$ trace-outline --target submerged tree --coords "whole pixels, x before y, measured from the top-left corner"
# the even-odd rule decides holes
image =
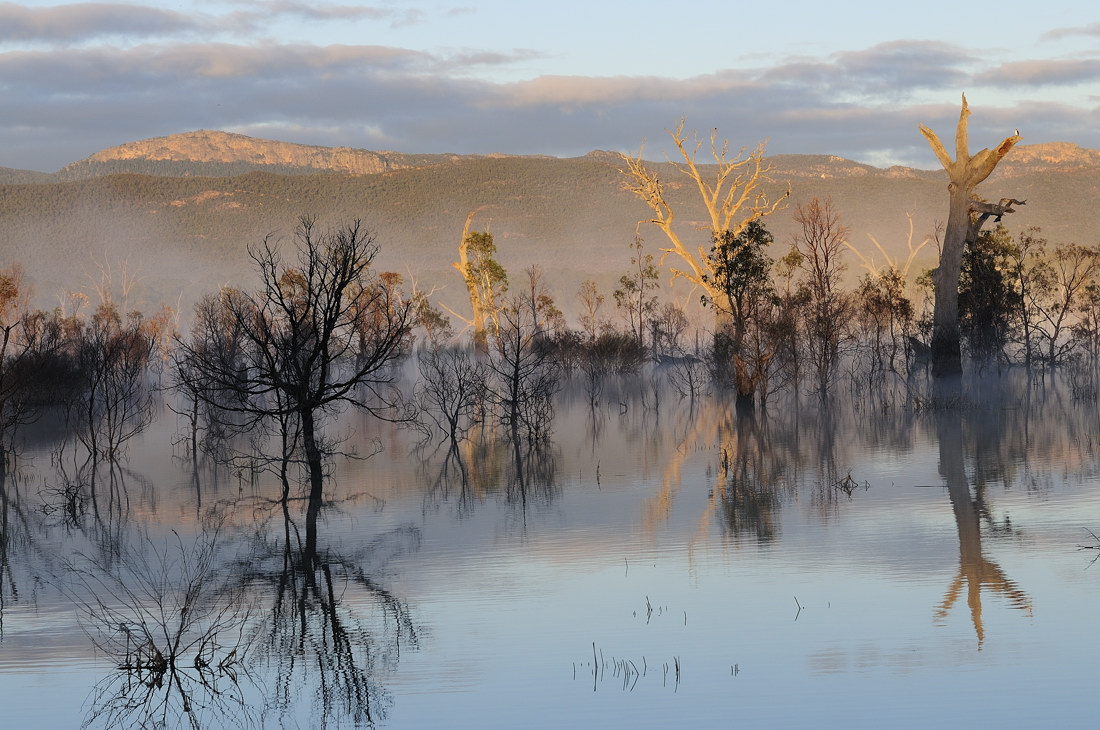
[[[472,318],[468,321],[473,326],[475,347],[484,353],[488,346],[488,327],[496,327],[501,299],[508,289],[507,272],[495,258],[496,248],[492,234],[487,231],[469,231],[475,211],[470,213],[464,226],[462,240],[459,247],[459,261],[452,264],[463,276],[471,302]]]
[[[766,308],[766,300],[774,294],[769,277],[773,262],[766,252],[774,238],[758,219],[749,222],[737,236],[730,230],[715,234],[709,262],[713,272],[707,279],[722,295],[717,298],[704,294],[702,303],[716,308],[724,325],[715,334],[716,359],[720,362],[732,362],[739,407],[751,406],[755,392],[774,350],[767,351],[747,346],[746,338],[751,329],[761,327],[761,310]],[[752,337],[753,344],[763,343],[762,338]]]
[[[986,148],[971,156],[969,152],[968,131],[969,108],[964,94],[956,134],[956,150],[954,161],[935,132],[921,124],[919,128],[949,176],[950,208],[938,267],[934,273],[935,303],[931,349],[934,376],[947,376],[961,373],[961,356],[958,299],[962,256],[966,244],[975,241],[983,225],[991,215],[998,220],[1006,213],[1013,212],[1012,205],[1022,205],[1023,201],[1005,198],[996,204],[981,202],[974,197],[973,190],[991,174],[996,166],[1022,137],[1017,133],[1006,138],[993,150]]]
[[[664,234],[671,245],[662,252],[677,256],[686,268],[672,267],[673,280],[682,278],[699,287],[714,301],[719,302],[716,312],[719,321],[730,308],[725,294],[715,282],[715,261],[709,256],[708,245],[729,235],[738,237],[749,224],[774,212],[787,196],[774,201],[764,189],[771,168],[766,164],[764,142],[749,152],[744,147],[736,154],[731,153],[728,140],[718,141],[716,129],[711,132],[709,143],[714,165],[707,165],[697,162],[697,154],[703,143],[694,132],[686,132],[683,117],[676,128],[668,132],[683,161],[671,163],[675,170],[690,180],[697,188],[708,217],[707,243],[694,246],[684,241],[675,225],[675,210],[666,194],[667,184],[643,161],[642,154],[621,156],[627,166],[625,187],[649,207],[654,215],[647,222],[657,226]]]
[[[816,389],[824,396],[835,374],[840,358],[841,345],[853,311],[850,295],[841,289],[841,277],[846,267],[841,257],[846,245],[849,229],[841,223],[839,214],[833,209],[830,201],[814,198],[806,206],[798,205],[794,218],[800,229],[797,243],[801,256],[801,266],[804,276],[801,285],[805,307],[805,345],[816,376]]]
[[[501,425],[507,428],[511,440],[516,441],[525,435],[528,440],[535,441],[546,437],[550,432],[553,413],[552,399],[560,385],[561,368],[554,356],[552,342],[537,328],[541,310],[532,311],[523,295],[512,298],[500,311],[500,322],[489,359],[490,381],[489,400],[496,408]]]
[[[388,368],[406,353],[412,319],[412,302],[370,268],[379,248],[358,220],[325,234],[316,230],[314,217],[304,216],[296,232],[296,263],[287,264],[270,237],[249,252],[263,282],[255,293],[236,292],[212,303],[216,311],[204,318],[190,342],[181,343],[183,356],[191,365],[184,373],[198,381],[194,392],[212,406],[242,416],[245,423],[259,424],[271,419],[293,419],[301,441],[284,445],[284,449],[301,446],[309,470],[311,498],[319,499],[323,488],[323,451],[320,440],[320,422],[325,414],[348,404],[382,415],[393,400],[381,391],[392,381]],[[231,331],[239,346],[226,349],[206,346],[222,338],[225,331]]]
[[[576,297],[581,307],[580,321],[581,326],[589,342],[595,340],[603,325],[603,321],[600,316],[600,311],[605,301],[605,296],[599,290],[595,280],[587,279],[580,284]]]
[[[68,403],[69,417],[78,428],[77,435],[95,461],[102,455],[111,461],[118,457],[123,445],[150,424],[154,415],[154,389],[148,373],[157,347],[160,326],[145,321],[140,312],[131,312],[124,320],[115,303],[108,299],[99,306],[89,322],[80,330],[75,342],[76,367],[78,392]]]
[[[644,347],[644,333],[647,321],[657,309],[657,297],[651,293],[659,287],[659,276],[652,254],[643,254],[644,240],[636,235],[630,247],[636,252],[631,258],[631,269],[619,278],[619,286],[613,293],[617,307],[622,311],[639,348]]]

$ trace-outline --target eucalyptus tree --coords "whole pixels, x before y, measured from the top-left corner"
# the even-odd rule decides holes
[[[694,131],[687,131],[683,117],[674,130],[667,131],[682,161],[671,162],[673,169],[686,179],[683,184],[696,187],[707,214],[706,228],[712,240],[728,235],[739,236],[749,224],[774,212],[789,194],[773,199],[766,189],[770,167],[765,158],[765,147],[762,143],[750,151],[743,148],[735,154],[731,151],[728,140],[718,141],[717,130],[712,130],[708,140],[713,163],[702,163],[696,158],[704,143]],[[670,268],[674,279],[683,278],[704,290],[712,299],[721,300],[725,295],[714,283],[714,261],[708,255],[708,248],[684,239],[676,223],[676,210],[667,193],[681,184],[662,180],[656,170],[647,165],[640,151],[637,156],[623,154],[625,188],[646,204],[654,216],[644,222],[653,224],[664,233],[669,245],[662,253],[674,255],[682,265]],[[719,319],[727,307],[718,309]]]
[[[467,217],[459,249],[459,261],[452,264],[463,277],[471,303],[472,315],[468,322],[473,328],[475,346],[481,352],[487,351],[489,330],[498,325],[498,312],[502,299],[508,288],[507,272],[495,258],[496,248],[493,235],[487,231],[470,231],[475,210]]]
[[[766,300],[775,294],[769,276],[774,261],[765,252],[775,239],[759,220],[752,220],[736,235],[731,231],[715,232],[708,260],[712,273],[704,277],[715,293],[707,292],[702,295],[703,304],[715,308],[723,325],[715,334],[716,362],[731,362],[740,407],[751,406],[762,372],[775,352],[774,348],[761,349],[747,347],[746,335],[762,326],[761,315]],[[752,337],[753,344],[762,343],[762,338]]]
[[[318,231],[314,217],[302,216],[295,234],[295,258],[286,262],[276,241],[269,237],[248,251],[262,282],[255,292],[233,291],[197,309],[197,325],[190,341],[180,343],[181,355],[191,366],[181,372],[198,382],[194,392],[212,407],[240,416],[243,425],[277,421],[284,436],[293,426],[293,436],[283,449],[302,449],[308,469],[311,500],[320,500],[323,488],[323,450],[320,439],[324,417],[350,404],[384,417],[393,415],[392,367],[408,351],[414,306],[391,281],[372,270],[379,247],[358,219],[328,232]],[[222,339],[230,331],[236,344],[228,348],[207,346]]]
[[[990,230],[983,231],[966,248],[962,257],[958,299],[960,331],[968,345],[970,357],[980,364],[1007,357],[1005,350],[1015,330],[1021,330],[1026,360],[1030,350],[1027,319],[1024,313],[1022,290],[1019,285],[1019,249],[1013,244],[1011,236],[1002,224]]]
[[[644,240],[636,234],[630,248],[635,252],[630,261],[630,269],[620,277],[619,287],[614,290],[613,295],[616,305],[622,312],[639,348],[644,347],[644,333],[647,321],[657,310],[657,298],[652,292],[659,288],[659,273],[652,254],[643,253]]]
[[[971,157],[969,150],[968,131],[969,108],[964,94],[955,140],[956,153],[953,160],[935,132],[921,124],[919,128],[949,176],[950,207],[938,266],[933,276],[935,295],[935,304],[931,347],[933,374],[937,376],[949,376],[961,373],[961,360],[959,306],[959,285],[963,253],[966,245],[975,242],[982,227],[992,215],[999,221],[1004,214],[1013,212],[1012,205],[1021,205],[1025,202],[1005,197],[995,204],[979,201],[974,195],[974,189],[987,178],[1021,138],[1018,132],[1006,138],[994,149],[983,149]]]

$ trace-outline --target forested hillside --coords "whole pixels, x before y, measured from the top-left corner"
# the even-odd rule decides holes
[[[152,306],[162,301],[186,306],[202,293],[251,275],[246,248],[267,236],[290,237],[300,214],[317,215],[322,226],[360,217],[381,243],[380,267],[397,271],[457,309],[463,305],[462,283],[451,267],[466,216],[476,209],[474,228],[494,233],[501,263],[518,279],[526,265],[542,264],[559,300],[569,309],[579,282],[591,277],[609,290],[629,263],[631,243],[637,230],[653,254],[663,242],[657,231],[642,224],[649,211],[624,190],[619,155],[595,151],[580,158],[407,156],[404,160],[418,165],[373,174],[256,172],[217,176],[121,173],[46,183],[38,173],[0,175],[0,265],[23,264],[43,304],[63,289],[86,289],[109,269],[116,278],[124,269],[138,278],[135,294]],[[776,196],[792,191],[786,206],[765,222],[775,236],[774,256],[784,254],[794,233],[793,210],[815,197],[831,198],[856,247],[886,263],[871,241],[872,236],[894,257],[905,257],[912,218],[914,244],[933,232],[946,215],[947,198],[942,173],[895,168],[883,170],[835,157],[798,155],[772,157],[770,192]],[[1012,197],[1029,201],[1006,222],[1013,231],[1037,224],[1051,242],[1097,243],[1100,217],[1095,204],[1100,188],[1097,153],[1067,145],[1024,148],[978,190],[989,198]],[[695,188],[668,166],[660,172],[669,189],[683,236],[709,247]],[[130,169],[127,165],[162,165],[162,173],[185,169],[186,160],[102,159],[106,169]],[[228,172],[273,168],[244,161],[204,161]],[[927,246],[916,265],[928,267],[935,261],[934,246]],[[861,272],[854,255],[848,268],[851,280]],[[687,289],[674,290],[683,301],[695,297]]]

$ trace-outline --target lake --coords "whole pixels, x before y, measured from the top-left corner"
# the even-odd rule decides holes
[[[456,449],[420,443],[417,432],[348,412],[328,432],[351,457],[334,460],[323,505],[279,501],[280,485],[269,469],[198,466],[181,455],[180,424],[167,408],[116,465],[87,466],[61,430],[40,422],[1,491],[0,690],[5,727],[388,727],[1085,727],[1100,715],[1093,677],[1100,635],[1100,475],[1098,403],[1054,381],[1014,375],[988,381],[968,380],[946,397],[920,382],[887,399],[845,384],[824,406],[816,397],[779,399],[745,417],[724,397],[681,398],[671,389],[607,388],[596,408],[572,390],[559,395],[551,436],[541,445],[473,438]],[[138,637],[141,625],[180,650],[168,669]]]

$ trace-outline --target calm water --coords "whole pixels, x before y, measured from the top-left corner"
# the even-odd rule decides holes
[[[737,419],[730,403],[614,395],[598,410],[563,397],[550,444],[543,448],[417,449],[415,434],[352,415],[341,428],[360,455],[382,447],[371,459],[340,460],[314,530],[297,502],[284,515],[274,478],[193,469],[173,454],[174,419],[167,412],[114,472],[102,466],[94,480],[45,436],[4,482],[0,694],[6,727],[292,727],[937,727],[1085,727],[1100,715],[1093,679],[1100,636],[1100,564],[1093,566],[1100,527],[1097,403],[1073,401],[1060,388],[1004,383],[970,389],[949,407],[903,399],[886,407],[846,391],[828,412],[808,398]],[[148,686],[103,649],[111,620],[162,607],[170,630],[185,579],[195,587],[194,636],[218,625],[213,639],[182,655],[177,671]],[[317,541],[312,570],[301,568],[310,535]],[[202,651],[212,666],[196,669],[192,657]]]

